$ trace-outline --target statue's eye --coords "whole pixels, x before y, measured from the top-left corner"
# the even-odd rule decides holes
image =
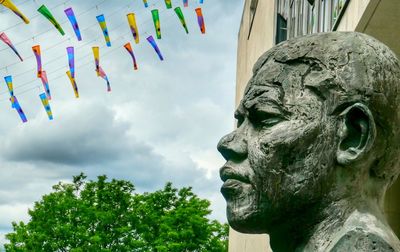
[[[265,127],[271,127],[284,120],[282,116],[280,115],[275,114],[263,111],[255,111],[251,119],[256,126]]]
[[[260,122],[262,127],[263,126],[269,127],[273,126],[281,121],[282,121],[282,119],[278,117],[273,117],[265,119]]]

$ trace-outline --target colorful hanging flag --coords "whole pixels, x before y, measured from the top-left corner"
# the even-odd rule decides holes
[[[188,7],[188,0],[183,0],[183,3],[184,7]]]
[[[1,4],[5,7],[9,9],[13,12],[19,17],[27,24],[29,24],[30,21],[29,20],[26,16],[24,16],[22,12],[15,6],[11,0],[0,0],[0,4]]]
[[[133,61],[134,66],[134,70],[137,70],[138,68],[135,56],[132,48],[130,43],[129,42],[124,45],[124,46],[131,56]]]
[[[20,105],[17,98],[14,96],[9,100],[12,102],[13,106],[17,111],[23,123],[26,123],[27,122],[27,118]]]
[[[135,15],[134,13],[129,13],[128,15],[127,13],[128,22],[133,36],[135,40],[135,43],[138,44],[139,42],[139,34],[136,22]]]
[[[105,80],[107,84],[107,91],[110,92],[111,92],[111,88],[109,80],[106,74],[102,68],[100,66],[99,68],[99,76]]]
[[[75,15],[72,8],[68,8],[64,10],[64,11],[68,18],[73,28],[75,33],[78,40],[79,41],[83,40],[82,39],[81,34],[78,23],[77,22]]]
[[[40,78],[41,78],[42,68],[41,56],[40,45],[35,45],[37,46],[33,46],[32,49],[36,58],[37,64],[37,77]]]
[[[100,65],[99,64],[99,47],[92,47],[92,49],[95,61],[95,64],[97,76],[100,76],[99,69]]]
[[[19,58],[22,62],[23,60],[23,59],[18,52],[14,46],[11,41],[4,32],[1,32],[0,35],[0,40],[2,41],[10,47]]]
[[[51,96],[48,80],[47,76],[46,71],[42,71],[41,73],[41,77],[40,77],[46,94],[49,101],[50,99],[51,101]]]
[[[196,8],[195,10],[197,15],[198,23],[202,34],[205,34],[206,30],[205,27],[204,18],[202,13],[202,9],[200,8]]]
[[[65,33],[62,28],[60,24],[59,24],[51,13],[45,5],[42,5],[37,11],[40,13],[50,21],[61,34],[61,35],[65,35]]]
[[[158,9],[155,9],[151,11],[154,24],[155,29],[156,31],[157,39],[161,39],[161,35],[160,22]]]
[[[111,47],[111,43],[109,34],[106,23],[104,15],[100,15],[96,17],[101,28],[103,32],[105,38],[106,44],[109,47]]]
[[[165,0],[165,4],[167,9],[171,9],[172,7],[172,5],[171,0]]]
[[[175,10],[175,12],[180,20],[181,23],[185,30],[187,34],[189,33],[188,30],[186,22],[184,16],[180,7],[177,7],[173,10]]]
[[[73,79],[75,79],[75,74],[74,57],[74,47],[67,47],[68,60],[70,72]]]
[[[111,89],[108,77],[102,68],[101,69],[100,62],[100,58],[99,47],[92,47],[92,49],[95,61],[96,70],[97,76],[98,76],[104,79],[107,83],[107,91],[110,92],[111,90]]]
[[[4,77],[4,78],[7,85],[8,91],[9,89],[10,97],[12,97],[14,96],[13,84],[12,81],[12,76],[8,76]]]
[[[158,47],[156,42],[153,37],[154,36],[150,36],[148,37],[147,38],[148,42],[149,42],[158,55],[160,59],[161,60],[163,61],[164,59]]]
[[[70,81],[74,91],[76,99],[77,98],[79,98],[79,94],[78,89],[76,82],[74,78],[73,79],[70,71],[67,71],[66,73]]]
[[[24,123],[27,122],[27,119],[15,95],[14,96],[14,92],[12,80],[12,76],[7,76],[3,78],[5,79],[10,95],[10,100],[12,108],[16,109],[21,119]]]
[[[9,91],[11,104],[12,108],[14,108],[14,92],[12,80],[12,76],[8,76],[4,77],[4,78],[7,85],[7,87]]]
[[[143,0],[143,2],[146,9],[148,7],[148,3],[147,0]]]
[[[43,93],[39,95],[40,98],[47,114],[49,119],[49,120],[53,120],[53,116],[49,102],[49,101],[45,93]]]

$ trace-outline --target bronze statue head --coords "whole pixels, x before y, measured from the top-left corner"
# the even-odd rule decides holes
[[[221,191],[227,202],[227,214],[230,225],[238,231],[248,233],[270,233],[272,246],[275,238],[278,251],[284,234],[293,239],[293,247],[306,246],[322,225],[332,225],[332,236],[356,213],[367,213],[370,218],[375,217],[391,232],[383,217],[383,201],[386,190],[399,175],[400,143],[400,69],[399,61],[393,52],[383,44],[365,34],[346,32],[316,34],[292,39],[275,46],[260,57],[253,69],[253,75],[246,88],[243,98],[236,111],[237,129],[220,140],[218,149],[227,162],[220,170],[221,178],[224,182]],[[327,248],[334,245],[318,241]]]

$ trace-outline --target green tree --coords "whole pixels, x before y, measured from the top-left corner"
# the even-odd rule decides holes
[[[53,192],[42,197],[29,212],[31,218],[28,223],[13,223],[13,232],[6,235],[9,243],[5,245],[6,251],[69,251],[73,252],[88,251],[137,251],[150,252],[175,251],[179,252],[186,251],[227,251],[228,224],[221,224],[217,221],[210,221],[207,217],[211,212],[209,208],[210,204],[208,200],[201,199],[193,193],[191,188],[175,189],[170,182],[161,190],[151,193],[137,194],[131,181],[115,180],[107,181],[107,176],[99,176],[97,181],[87,181],[84,173],[73,178],[73,183],[59,183],[53,187]]]

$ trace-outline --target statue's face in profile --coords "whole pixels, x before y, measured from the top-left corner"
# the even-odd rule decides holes
[[[243,98],[235,114],[238,123],[237,129],[222,138],[218,145],[218,149],[227,161],[220,171],[221,178],[224,182],[221,191],[227,202],[227,214],[230,225],[238,231],[252,233],[258,233],[267,232],[276,225],[280,225],[284,219],[296,217],[296,213],[309,209],[322,200],[322,195],[328,190],[330,183],[329,175],[334,165],[335,155],[335,149],[336,121],[329,116],[328,107],[318,95],[302,84],[319,81],[326,72],[320,68],[314,69],[302,64],[289,65],[269,60],[254,74],[247,87]],[[308,71],[304,80],[301,75]]]

